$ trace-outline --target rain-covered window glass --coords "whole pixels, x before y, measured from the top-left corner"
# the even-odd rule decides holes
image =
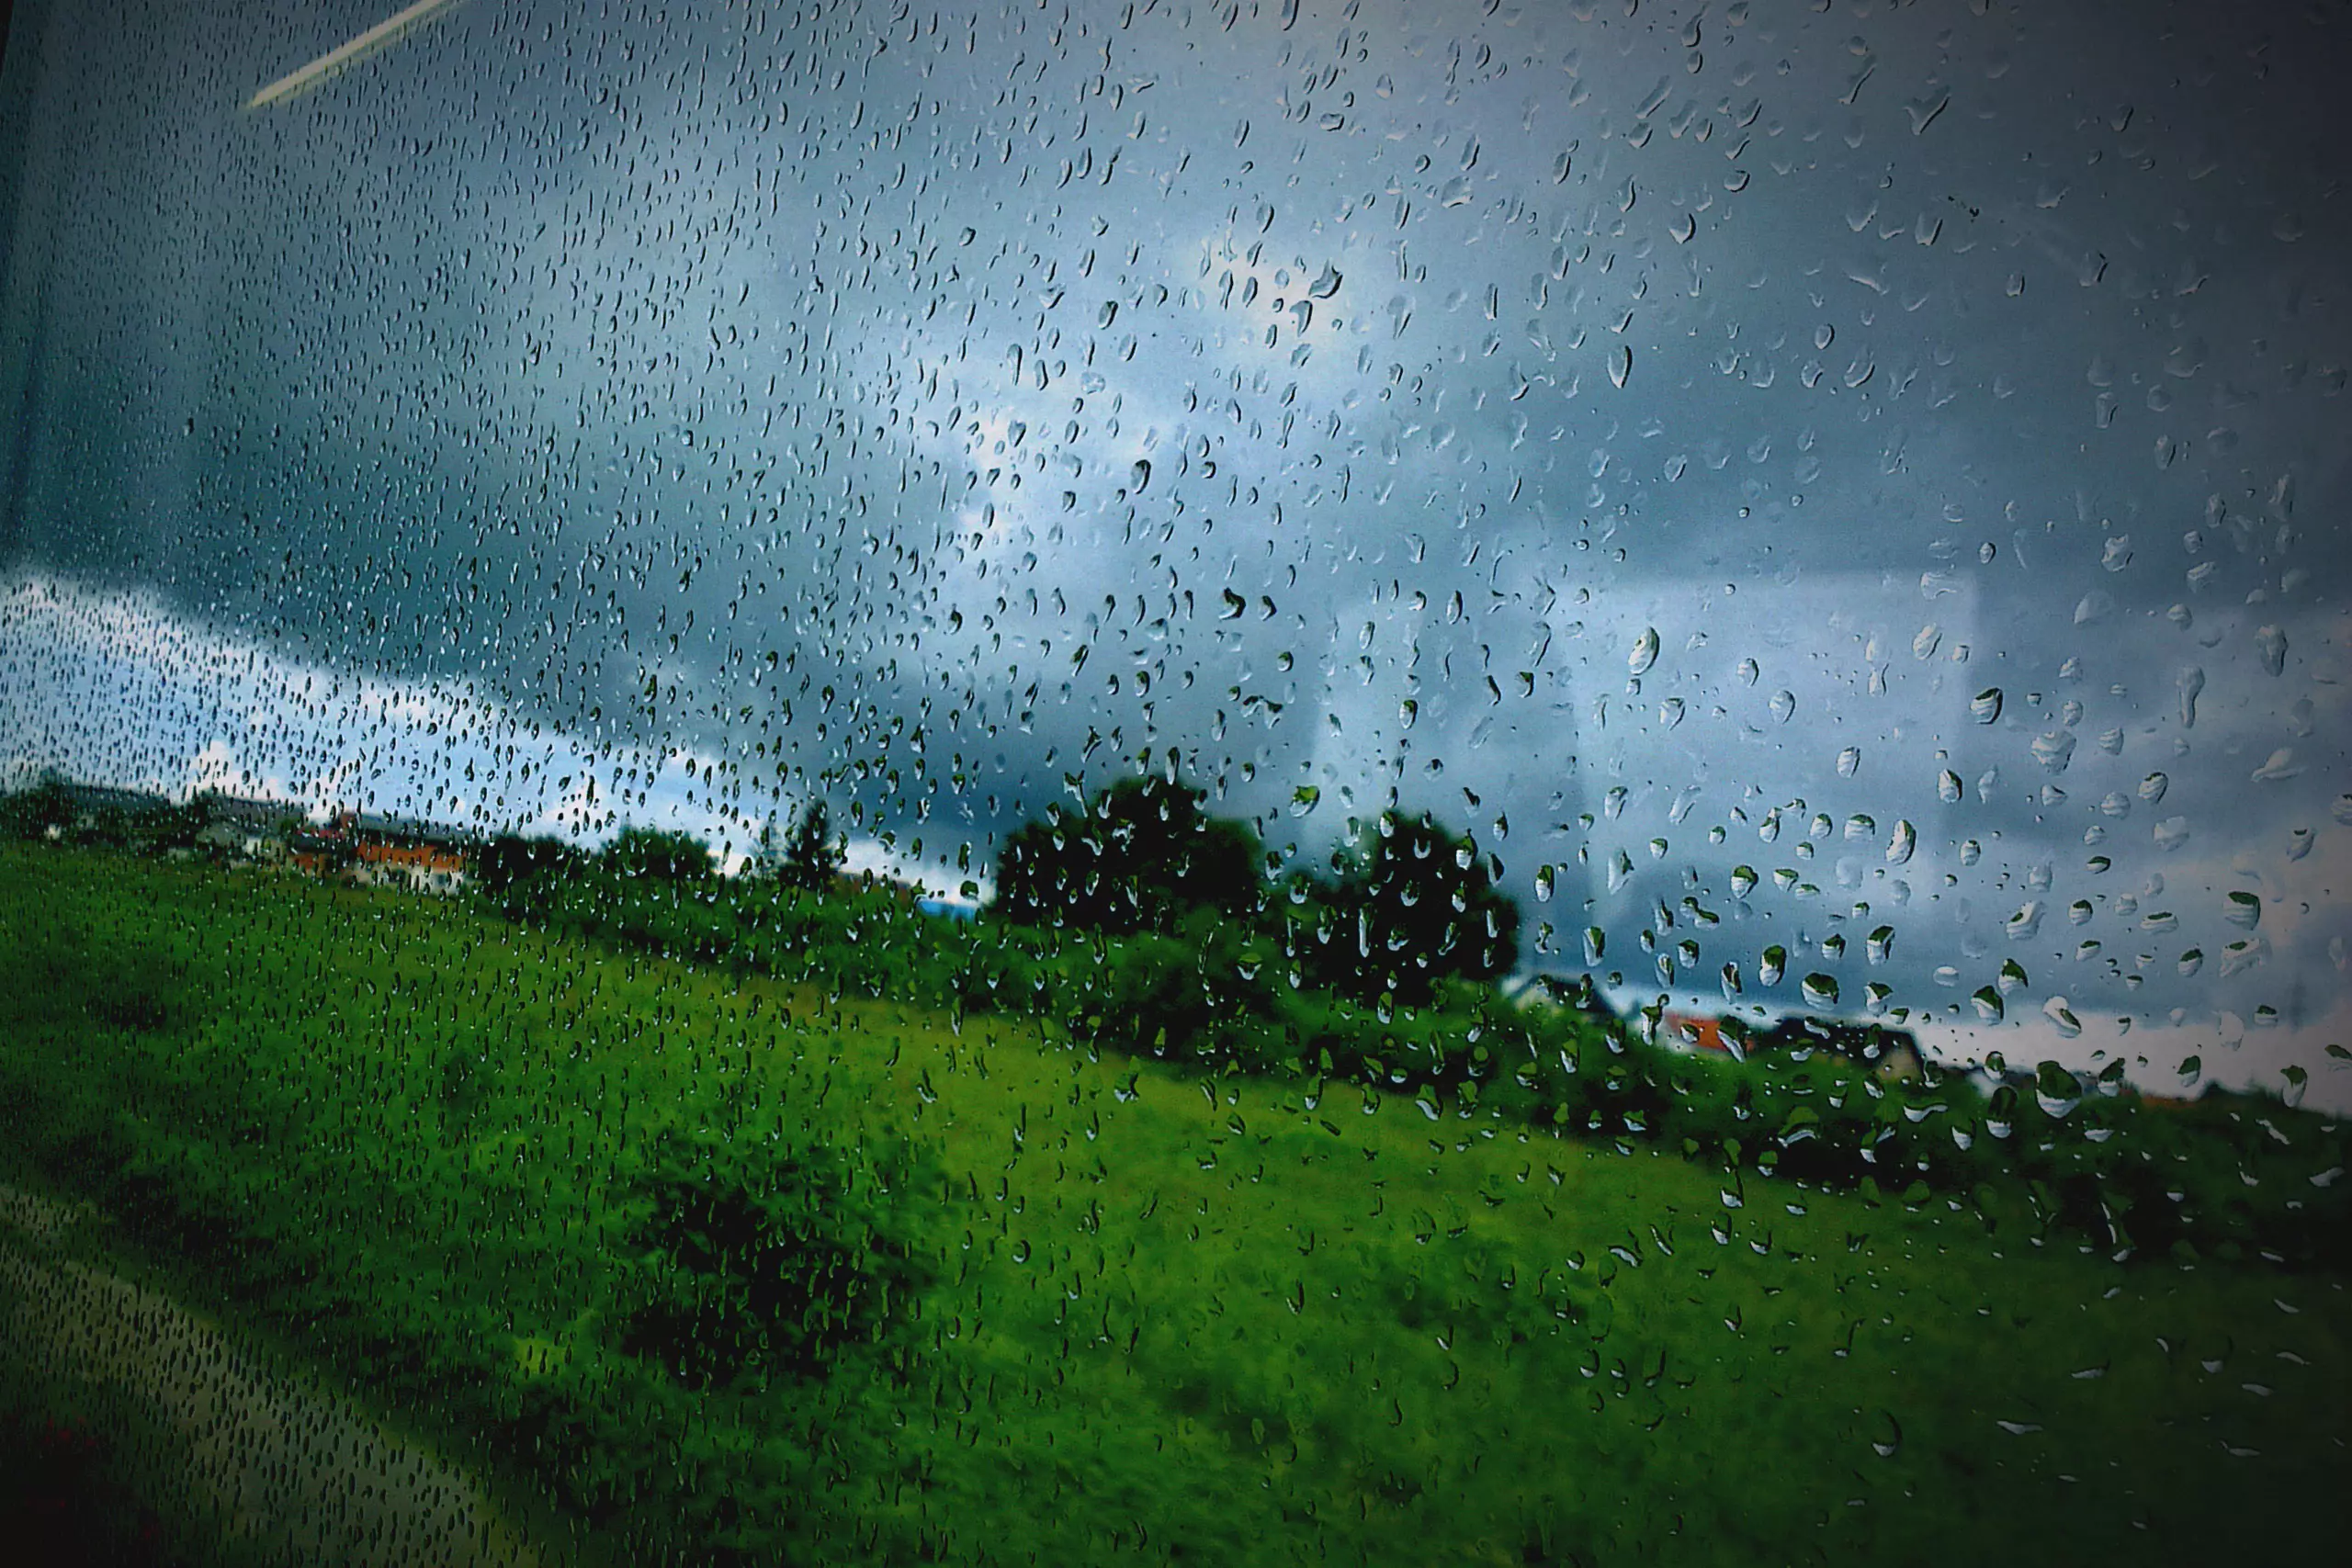
[[[2348,312],[2342,8],[1993,0],[1112,0],[560,5],[526,0],[23,0],[7,16],[0,103],[0,1514],[44,1551],[131,1562],[1229,1563],[2329,1561],[2346,1483],[2352,797],[2346,568]]]

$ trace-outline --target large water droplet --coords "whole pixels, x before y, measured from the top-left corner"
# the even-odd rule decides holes
[[[1645,627],[1636,638],[1628,657],[1628,667],[1631,674],[1637,676],[1645,672],[1655,664],[1659,651],[1660,642],[1659,635],[1655,627]]]
[[[2273,677],[2282,674],[2289,642],[2282,629],[2275,626],[2264,626],[2256,632],[2256,643],[2265,671]]]
[[[2031,743],[2030,749],[2046,772],[2053,775],[2063,773],[2068,766],[2076,743],[2075,736],[2069,731],[2057,730],[2042,733]]]

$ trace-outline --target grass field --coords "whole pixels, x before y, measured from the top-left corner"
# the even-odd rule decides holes
[[[685,1547],[698,1560],[1320,1562],[2199,1561],[2329,1554],[2346,1481],[2346,1290],[2333,1271],[2109,1258],[1939,1197],[1911,1205],[1810,1189],[1332,1084],[1198,1076],[1103,1052],[1022,1017],[974,1017],[622,953],[402,896],[76,852],[0,849],[0,1129],[17,1161],[103,1204],[210,1291],[361,1380],[387,1407],[458,1444],[514,1445],[551,1495],[613,1533]],[[751,1191],[758,1242],[729,1247],[728,1207],[696,1191]]]

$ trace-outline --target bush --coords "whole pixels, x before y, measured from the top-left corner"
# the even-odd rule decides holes
[[[1099,976],[1092,976],[1080,999],[1079,1027],[1114,1048],[1221,1064],[1235,1059],[1249,1021],[1270,1015],[1274,995],[1262,961],[1240,930],[1217,919],[1213,911],[1200,911],[1186,921],[1182,937],[1138,936],[1103,947]]]
[[[43,838],[51,828],[62,832],[72,827],[78,814],[72,794],[62,778],[46,773],[36,784],[0,797],[0,835],[27,840]]]
[[[709,1131],[672,1129],[654,1135],[642,1168],[621,1201],[629,1258],[623,1291],[621,1350],[657,1364],[682,1383],[704,1391],[763,1389],[775,1378],[818,1379],[846,1348],[879,1343],[930,1279],[927,1262],[918,1252],[899,1199],[919,1179],[917,1162],[904,1145],[785,1147],[761,1143],[738,1144]]]

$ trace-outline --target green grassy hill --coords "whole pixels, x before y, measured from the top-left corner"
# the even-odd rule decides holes
[[[2183,1561],[2323,1553],[2347,1480],[2346,1291],[2338,1272],[2245,1262],[2113,1261],[2081,1241],[1939,1195],[1907,1204],[1734,1173],[1472,1108],[1333,1081],[1200,1073],[1102,1050],[1054,1025],[686,965],[415,898],[78,852],[0,848],[0,1136],[27,1168],[97,1200],[187,1278],[332,1361],[422,1427],[512,1449],[553,1496],[602,1528],[719,1561],[1378,1562]]]

